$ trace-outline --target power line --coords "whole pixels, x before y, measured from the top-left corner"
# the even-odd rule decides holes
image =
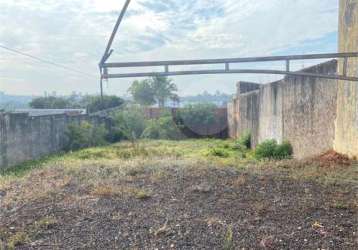
[[[79,71],[71,68],[54,62],[44,59],[37,57],[27,53],[22,52],[18,50],[7,47],[3,45],[0,45],[0,48],[4,49],[17,54],[31,58],[40,62],[54,66],[60,68],[73,72],[79,74],[83,75],[90,78],[95,78],[95,76],[88,74],[84,72]]]

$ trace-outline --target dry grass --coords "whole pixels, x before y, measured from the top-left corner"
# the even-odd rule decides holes
[[[144,175],[148,177],[154,182],[167,178],[170,169],[179,174],[188,170],[199,177],[204,172],[213,167],[234,167],[243,173],[255,174],[262,176],[276,172],[293,179],[318,181],[327,185],[343,183],[358,184],[358,165],[324,168],[313,162],[298,161],[294,160],[259,162],[249,158],[244,159],[235,154],[235,141],[209,140],[188,140],[186,141],[142,141],[134,147],[131,143],[121,143],[105,147],[85,149],[74,153],[47,159],[43,162],[37,162],[30,168],[26,164],[26,171],[22,171],[22,166],[0,176],[0,191],[6,192],[6,196],[0,200],[3,207],[15,203],[37,199],[59,191],[74,182],[87,188],[92,187],[92,194],[102,196],[114,196],[135,193],[135,190],[126,190],[118,185],[118,180],[134,180]],[[228,152],[228,157],[208,155],[212,148],[219,148]],[[245,175],[241,175],[232,185],[237,187],[246,184]],[[103,183],[97,182],[104,179]]]
[[[152,194],[151,191],[143,189],[132,187],[124,186],[118,186],[106,184],[98,184],[90,191],[90,195],[94,196],[103,197],[107,197],[107,198],[111,197],[115,198],[116,197],[134,197],[138,199],[146,199],[150,198]]]
[[[0,176],[0,207],[15,214],[27,204],[35,204],[36,209],[43,204],[60,204],[72,211],[95,214],[101,213],[93,210],[99,201],[107,200],[121,204],[126,201],[145,207],[146,203],[157,202],[156,197],[165,196],[169,205],[175,204],[177,197],[186,194],[181,198],[189,201],[186,205],[196,202],[197,197],[208,197],[217,192],[223,192],[213,204],[229,204],[243,198],[239,205],[243,206],[243,212],[248,211],[256,218],[267,216],[275,211],[271,209],[274,205],[261,194],[260,187],[270,186],[277,195],[281,194],[280,183],[283,179],[282,188],[287,191],[284,181],[317,183],[321,186],[327,185],[335,193],[325,195],[329,197],[320,206],[341,211],[358,211],[358,201],[347,199],[345,185],[351,187],[358,184],[358,165],[323,167],[313,161],[298,161],[294,160],[258,162],[249,157],[249,153],[243,158],[243,153],[235,151],[235,141],[205,140],[188,140],[186,141],[142,141],[135,146],[126,142],[105,147],[86,149],[77,152],[27,164],[6,172]],[[40,216],[31,218],[28,223],[10,232],[0,228],[0,240],[6,239],[6,248],[12,249],[32,241],[41,233],[60,226],[59,217],[41,214]],[[228,226],[225,217],[215,214],[208,214],[199,219],[205,226],[214,229],[221,228],[224,232],[220,233],[222,248],[233,249],[235,235],[241,233],[237,228]],[[306,210],[315,209],[315,191],[308,186],[298,190]],[[159,224],[155,224],[152,229],[154,236],[159,238],[170,233],[176,227],[162,220]],[[113,210],[108,216],[118,224],[130,215]],[[174,187],[167,190],[162,190],[161,183],[173,183]],[[190,180],[190,186],[183,186],[186,180]],[[157,211],[161,217],[166,208]],[[230,192],[231,188],[242,192]],[[211,148],[221,148],[217,151],[212,151]],[[263,240],[264,246],[269,241]],[[174,191],[176,196],[170,197]],[[289,210],[295,212],[296,207]],[[46,207],[47,211],[54,209]],[[285,203],[286,196],[281,202]],[[217,189],[220,184],[222,189]]]

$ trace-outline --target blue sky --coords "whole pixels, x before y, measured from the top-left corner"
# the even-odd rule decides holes
[[[151,0],[132,0],[129,10],[123,22],[114,45],[115,52],[110,60],[119,61],[213,58],[337,52],[338,0]],[[65,65],[87,73],[88,77],[65,71],[0,49],[0,91],[15,94],[37,95],[54,91],[60,94],[69,94],[74,91],[85,93],[98,93],[98,71],[97,66],[124,0],[0,0],[0,23],[5,24],[0,26],[0,44],[15,49]],[[214,92],[218,90],[228,93],[234,93],[237,80],[249,80],[263,83],[276,80],[278,76],[236,75],[214,76],[187,76],[173,77],[182,95],[190,95],[205,91]],[[104,86],[106,93],[124,95],[133,79],[114,79]],[[298,68],[310,65],[298,61],[294,66]]]

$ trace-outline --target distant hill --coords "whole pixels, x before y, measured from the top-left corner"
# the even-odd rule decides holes
[[[29,104],[33,98],[32,96],[22,96],[8,95],[3,92],[0,92],[0,109],[5,110],[11,110],[21,108],[27,108],[29,107],[28,103]]]

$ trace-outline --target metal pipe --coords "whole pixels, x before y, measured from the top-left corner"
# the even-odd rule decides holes
[[[320,59],[328,59],[339,58],[354,57],[358,57],[358,52],[353,52],[351,53],[341,53],[319,54],[298,55],[284,56],[257,57],[237,58],[215,59],[188,60],[183,60],[161,61],[152,61],[130,62],[120,62],[104,63],[102,67],[111,68],[138,67],[142,67],[163,66],[169,65],[173,66],[178,65],[187,65],[210,64],[214,64],[237,63],[262,62],[275,61],[299,60]]]
[[[113,51],[113,49],[110,53],[111,46],[112,48],[113,41],[115,37],[121,22],[127,10],[131,0],[126,0],[126,1],[118,18],[114,28],[111,35],[105,51],[103,56],[100,62],[100,66],[101,66],[106,62]]]
[[[358,77],[351,77],[339,75],[325,75],[299,71],[295,72],[290,72],[279,70],[256,70],[248,69],[232,70],[234,69],[228,70],[209,70],[187,71],[183,71],[161,72],[135,73],[111,74],[106,74],[102,76],[106,79],[119,78],[145,77],[160,76],[165,76],[188,75],[196,75],[219,74],[265,74],[286,75],[307,77],[315,77],[320,78],[340,80],[353,81],[358,81]]]

